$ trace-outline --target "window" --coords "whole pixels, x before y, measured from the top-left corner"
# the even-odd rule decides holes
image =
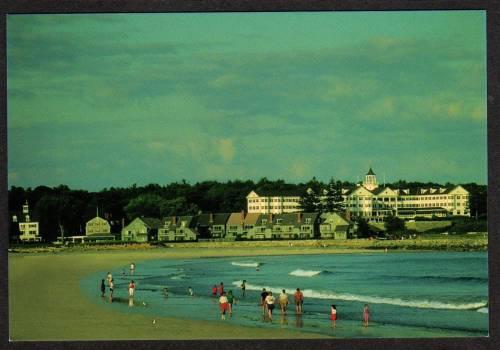
[[[282,222],[282,220],[283,219],[279,218],[276,220],[276,224],[281,224]]]
[[[311,222],[311,218],[306,218],[305,221],[306,224],[310,224]]]

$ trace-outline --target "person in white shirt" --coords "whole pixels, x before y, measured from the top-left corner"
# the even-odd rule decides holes
[[[275,300],[273,294],[272,296],[272,292],[269,292],[265,299],[265,302],[267,306],[268,314],[270,320],[272,320],[272,312],[275,306],[274,304]]]

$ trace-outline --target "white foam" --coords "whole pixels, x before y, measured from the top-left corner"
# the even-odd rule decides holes
[[[317,271],[307,270],[297,269],[289,273],[289,275],[303,277],[310,277],[315,276],[321,273],[323,271]]]
[[[476,311],[478,312],[487,314],[489,313],[489,309],[487,307],[484,307],[480,308]]]
[[[384,304],[407,307],[429,309],[469,310],[479,309],[483,308],[487,305],[486,301],[482,302],[466,303],[449,303],[427,300],[405,300],[398,298],[391,298],[375,296],[368,296],[353,294],[339,294],[328,291],[318,291],[307,289],[302,291],[305,298],[330,299],[349,301],[353,301],[372,304]],[[246,283],[246,290],[252,290],[259,291],[265,288],[269,291],[286,289],[292,292],[296,289],[294,288],[286,288],[274,286],[259,286]],[[232,285],[240,286],[243,281],[235,281]]]
[[[259,262],[249,261],[243,261],[239,262],[231,262],[231,264],[235,266],[246,267],[259,267],[260,265],[260,263]]]

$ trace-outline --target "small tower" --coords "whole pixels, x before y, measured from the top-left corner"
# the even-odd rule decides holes
[[[365,179],[363,183],[363,186],[367,189],[371,191],[377,188],[378,186],[376,176],[371,167],[370,168],[368,172],[365,176]]]
[[[39,235],[39,223],[31,220],[29,213],[29,205],[27,201],[26,201],[22,208],[23,216],[24,214],[24,220],[19,221],[19,228],[20,234],[19,238],[22,242],[39,241],[42,239]]]

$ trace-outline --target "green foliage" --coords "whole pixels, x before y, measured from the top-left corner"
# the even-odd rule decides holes
[[[336,183],[332,177],[325,190],[325,202],[322,209],[326,212],[345,212],[345,205],[344,200],[342,196],[342,184],[340,181],[336,181]]]
[[[320,204],[320,199],[318,195],[314,190],[308,188],[302,196],[299,202],[299,208],[304,212],[315,212],[320,211],[321,203]]]
[[[397,234],[405,231],[405,224],[404,220],[394,216],[389,216],[385,218],[384,222],[387,233],[392,234]]]
[[[375,233],[371,229],[369,225],[367,220],[361,217],[359,217],[354,221],[356,221],[357,227],[357,234],[358,238],[366,238],[371,236]]]

